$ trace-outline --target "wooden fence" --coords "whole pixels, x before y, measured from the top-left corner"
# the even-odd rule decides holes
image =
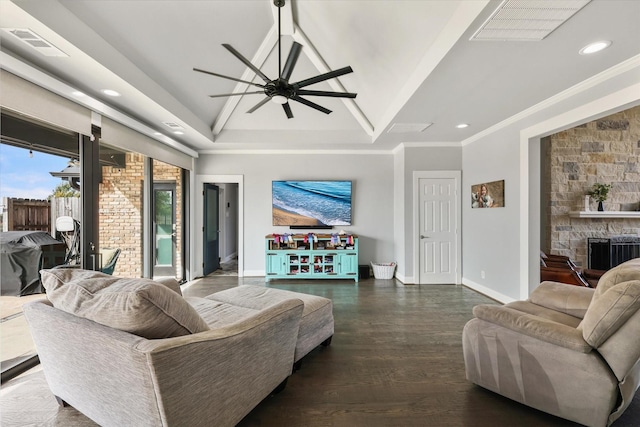
[[[3,198],[3,231],[51,231],[50,224],[50,203],[46,200],[7,198]]]
[[[64,198],[52,198],[51,202],[47,200],[24,199],[18,198],[5,198],[3,200],[2,231],[46,231],[55,237],[55,219],[61,216],[70,216],[79,221],[81,209],[80,198],[76,197]]]

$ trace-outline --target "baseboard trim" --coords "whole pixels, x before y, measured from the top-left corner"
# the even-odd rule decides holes
[[[415,282],[412,276],[407,276],[400,274],[396,272],[395,277],[398,280],[404,284],[415,284]]]
[[[244,271],[243,272],[243,277],[264,277],[266,276],[266,272],[263,270],[246,270]]]
[[[462,281],[462,285],[467,287],[488,297],[504,304],[516,301],[516,299],[507,296],[470,280],[463,277]]]

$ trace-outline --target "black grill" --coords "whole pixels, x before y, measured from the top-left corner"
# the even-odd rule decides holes
[[[617,236],[609,238],[588,238],[588,268],[592,269],[607,270],[631,259],[640,257],[640,237],[630,236]]]

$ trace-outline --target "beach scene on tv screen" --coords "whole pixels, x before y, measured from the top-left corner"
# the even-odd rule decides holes
[[[296,226],[351,225],[351,181],[272,181],[272,199],[273,225]]]

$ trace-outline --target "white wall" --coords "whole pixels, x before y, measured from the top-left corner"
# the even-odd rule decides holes
[[[463,283],[468,284],[469,280],[480,286],[475,288],[489,295],[485,287],[499,294],[511,296],[516,299],[517,293],[512,292],[513,285],[518,283],[517,269],[519,261],[519,220],[520,214],[519,191],[519,141],[517,129],[503,130],[463,148],[462,206],[463,222],[463,249],[462,253],[463,269]],[[471,209],[471,186],[505,179],[505,207],[488,209]],[[483,270],[486,277],[480,277]]]
[[[395,259],[393,232],[394,180],[392,154],[338,155],[308,153],[310,154],[203,154],[197,159],[196,168],[198,175],[243,175],[244,213],[238,227],[244,227],[244,241],[239,245],[244,253],[244,276],[263,276],[265,268],[264,238],[267,234],[290,232],[289,228],[272,226],[271,185],[272,180],[295,179],[306,179],[351,180],[353,184],[353,225],[342,227],[345,231],[357,234],[360,238],[359,245],[360,253],[359,264]],[[336,233],[341,228],[333,228]]]
[[[640,103],[640,57],[636,57],[543,102],[468,140],[463,143],[463,283],[502,302],[526,298],[539,282],[539,229],[540,225],[539,192],[539,142],[542,137],[612,113]],[[471,209],[469,201],[471,185],[501,179],[505,180],[505,207],[493,209]],[[485,278],[481,278],[481,271],[485,271]]]

